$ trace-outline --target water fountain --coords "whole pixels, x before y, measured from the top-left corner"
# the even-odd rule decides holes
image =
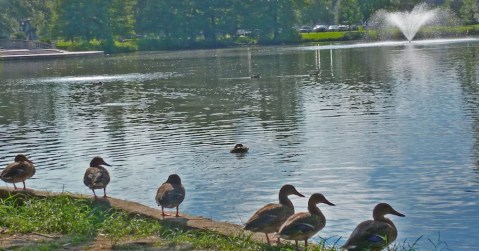
[[[410,42],[411,42],[419,31],[424,27],[428,25],[443,26],[454,26],[456,23],[456,19],[454,16],[444,9],[438,8],[430,8],[427,4],[423,3],[415,6],[411,11],[395,12],[388,12],[384,10],[379,10],[372,16],[368,22],[369,24],[369,29],[373,29],[378,31],[378,35],[381,39],[390,37],[395,28],[399,29],[403,36]]]

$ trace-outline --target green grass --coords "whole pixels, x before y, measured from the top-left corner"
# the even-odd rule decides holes
[[[0,228],[8,229],[7,235],[36,233],[43,234],[61,234],[62,238],[35,244],[35,246],[25,246],[14,250],[50,250],[63,249],[65,244],[71,247],[89,245],[97,236],[103,236],[115,249],[128,250],[134,250],[139,248],[124,243],[125,240],[132,240],[151,237],[155,237],[154,246],[185,250],[268,250],[272,251],[281,250],[295,250],[294,245],[284,243],[280,246],[270,246],[264,243],[253,240],[249,234],[241,233],[234,236],[225,236],[214,231],[191,230],[183,230],[163,225],[158,220],[135,214],[113,209],[102,204],[88,199],[73,198],[67,194],[45,198],[40,198],[24,194],[17,194],[4,199],[0,199]],[[311,251],[339,251],[338,243],[330,244],[332,240],[323,240],[318,243],[311,243],[307,249]],[[393,243],[387,250],[392,251],[415,251],[419,238],[413,242]],[[440,236],[435,240],[427,239],[433,247],[431,250],[443,250],[448,245],[440,240]],[[0,240],[4,234],[0,234]]]
[[[65,241],[74,246],[90,242],[97,236],[104,236],[111,241],[112,246],[117,246],[124,239],[137,239],[150,236],[161,237],[161,242],[157,243],[158,246],[177,247],[175,246],[186,247],[190,250],[204,249],[223,250],[293,250],[293,246],[271,247],[263,243],[252,240],[250,235],[225,236],[215,232],[194,230],[185,231],[164,226],[157,220],[138,215],[131,215],[126,212],[108,208],[90,200],[73,198],[66,194],[64,195],[45,198],[38,198],[31,196],[17,194],[4,199],[0,199],[0,227],[8,229],[8,234],[26,233],[59,234],[66,236],[66,240],[51,241],[39,244],[34,247],[24,247],[20,250],[50,250],[61,249]]]

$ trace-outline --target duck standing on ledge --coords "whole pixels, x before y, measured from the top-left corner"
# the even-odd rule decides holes
[[[249,230],[255,232],[260,232],[265,233],[268,244],[271,244],[267,233],[272,233],[277,232],[280,227],[290,216],[294,214],[294,207],[288,196],[293,194],[301,197],[305,196],[299,193],[293,185],[286,184],[280,189],[279,194],[279,204],[271,203],[264,206],[255,213],[246,223],[244,227],[245,230]],[[278,245],[279,243],[279,237],[278,239]]]
[[[244,153],[248,152],[249,148],[246,146],[242,144],[237,144],[233,147],[234,148],[230,150],[230,153]]]
[[[374,251],[378,251],[383,249],[396,240],[398,232],[395,226],[391,220],[385,217],[386,214],[393,214],[402,217],[406,216],[393,209],[388,203],[378,203],[373,210],[373,220],[368,220],[361,223],[356,227],[347,241],[341,248],[351,251],[369,250]]]
[[[22,182],[23,184],[23,190],[26,190],[25,180],[31,178],[35,174],[36,170],[33,162],[29,160],[26,156],[22,154],[18,154],[15,158],[13,163],[8,164],[5,168],[0,175],[0,178],[5,182],[9,183],[13,183],[14,189],[17,190],[15,183]]]
[[[101,157],[97,156],[92,159],[90,163],[90,167],[86,171],[84,177],[84,184],[92,190],[96,199],[97,196],[94,189],[103,189],[104,193],[104,198],[107,198],[106,191],[106,187],[110,181],[110,176],[108,170],[101,165],[111,166],[105,162]]]
[[[162,216],[170,216],[164,212],[164,208],[176,208],[176,213],[175,217],[179,217],[179,206],[183,201],[185,197],[185,189],[181,182],[180,178],[177,174],[173,174],[168,177],[167,181],[160,186],[157,191],[156,198],[155,198],[158,205],[161,206]]]
[[[297,213],[288,218],[284,224],[283,224],[278,232],[278,236],[284,239],[291,240],[295,240],[296,247],[299,251],[298,240],[304,240],[306,250],[308,244],[307,240],[319,231],[325,227],[326,223],[326,219],[322,212],[315,204],[324,203],[332,206],[336,206],[327,200],[321,193],[314,193],[310,198],[308,202],[308,212],[303,212]]]

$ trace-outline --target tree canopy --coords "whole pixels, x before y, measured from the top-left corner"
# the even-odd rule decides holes
[[[6,0],[0,0],[0,38],[20,38],[25,37],[19,25],[23,20],[28,19],[41,39],[49,40],[86,41],[92,40],[109,41],[138,37],[185,45],[199,43],[214,45],[235,37],[238,30],[247,30],[261,41],[267,43],[294,41],[298,39],[298,29],[301,25],[330,24],[362,24],[379,9],[394,10],[410,10],[420,2],[426,2],[431,5],[448,8],[467,24],[479,23],[479,3],[475,0],[428,0],[424,1],[414,0],[185,0],[181,1],[167,0]]]

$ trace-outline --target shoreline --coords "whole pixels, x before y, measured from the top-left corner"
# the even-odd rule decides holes
[[[65,195],[78,199],[90,200],[103,206],[118,210],[122,210],[130,214],[137,214],[149,218],[157,220],[168,226],[188,230],[198,230],[213,231],[226,236],[237,236],[245,232],[247,230],[243,230],[243,226],[236,224],[216,221],[200,216],[195,216],[182,213],[180,217],[177,218],[173,216],[161,216],[161,210],[149,207],[139,203],[111,197],[104,198],[102,197],[95,198],[90,195],[76,193],[62,192],[51,192],[31,189],[23,190],[15,190],[12,188],[2,186],[0,189],[0,198],[4,199],[17,194],[22,195],[34,196],[40,198],[52,197],[56,196]],[[261,233],[255,233],[247,231],[254,240],[266,243],[265,235]],[[171,211],[170,213],[175,213]]]
[[[1,49],[0,52],[0,61],[5,60],[21,60],[25,59],[29,60],[34,59],[39,59],[62,58],[81,57],[90,56],[103,56],[105,52],[101,51],[80,51],[72,52],[56,49],[35,49],[31,50],[27,49],[17,49],[5,50]]]

